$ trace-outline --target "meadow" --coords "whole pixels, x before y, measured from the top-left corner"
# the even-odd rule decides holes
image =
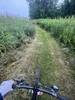
[[[42,19],[36,20],[37,24],[42,28],[49,32],[50,36],[51,34],[53,38],[54,37],[57,42],[58,40],[58,44],[60,44],[62,50],[65,54],[65,61],[67,61],[66,64],[70,66],[71,72],[72,75],[75,80],[75,18],[73,17],[69,18],[65,18],[53,19]]]
[[[22,43],[25,43],[27,39],[32,38],[34,36],[35,30],[34,25],[32,25],[32,23],[27,20],[22,18],[21,20],[21,18],[17,18],[13,17],[12,18],[10,17],[0,17],[0,58],[5,52],[9,52],[7,51],[20,47]]]
[[[25,18],[6,17],[0,17],[0,80],[3,81],[3,80],[19,78],[27,80],[32,83],[34,79],[34,67],[35,69],[37,65],[39,65],[41,69],[41,75],[40,80],[43,85],[45,85],[49,86],[53,84],[57,85],[60,89],[61,94],[65,96],[67,96],[73,100],[75,99],[75,87],[74,89],[75,83],[75,57],[73,58],[74,53],[72,56],[67,55],[67,57],[64,52],[63,53],[64,48],[68,48],[69,51],[68,54],[72,54],[72,51],[69,49],[75,50],[75,18],[69,18],[49,19],[29,20],[23,19]],[[16,90],[11,94],[6,97],[6,100],[30,100],[31,96],[32,95],[29,95],[28,91]],[[54,100],[56,99],[52,97],[47,95],[42,95],[44,96],[39,97],[39,100]],[[62,44],[63,44],[63,46],[59,45]],[[35,24],[37,23],[38,25]],[[66,59],[68,58],[69,60]],[[73,59],[73,63],[72,61]],[[70,63],[71,61],[71,65]]]
[[[53,36],[57,38],[60,42],[65,43],[63,44],[73,50],[75,50],[75,18],[73,17],[71,18],[66,18],[62,19],[64,18],[54,19],[40,19],[37,21],[37,25],[38,24],[43,28],[53,34]]]

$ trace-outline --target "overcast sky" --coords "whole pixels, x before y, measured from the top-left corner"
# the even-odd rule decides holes
[[[59,3],[61,3],[65,0],[59,0]]]
[[[25,1],[27,0],[0,0],[0,14],[5,14],[10,15],[21,16],[28,17],[29,15],[29,7],[27,2]]]
[[[3,14],[8,15],[19,16],[24,17],[28,17],[29,15],[29,6],[27,2],[25,1],[27,0],[0,0],[0,14],[3,15]],[[60,4],[63,0],[59,0]]]

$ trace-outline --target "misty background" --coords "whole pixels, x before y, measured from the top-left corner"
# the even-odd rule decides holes
[[[27,1],[25,0],[0,0],[0,15],[4,15],[8,16],[6,15],[13,16],[17,16],[24,17],[28,18],[29,16],[29,5]],[[59,5],[62,1],[64,0],[59,0]]]
[[[0,0],[0,15],[4,15],[15,16],[25,17],[28,18],[29,16],[29,6],[27,1],[25,0]]]

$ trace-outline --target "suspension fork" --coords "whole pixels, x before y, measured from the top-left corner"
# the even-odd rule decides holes
[[[40,68],[37,66],[34,73],[35,77],[34,75],[35,79],[34,86],[32,99],[30,100],[37,100],[37,96],[38,90],[37,88],[39,87],[38,83],[39,85],[40,75]]]

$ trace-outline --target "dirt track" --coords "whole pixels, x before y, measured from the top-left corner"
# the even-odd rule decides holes
[[[21,58],[17,58],[18,60],[10,64],[9,65],[6,70],[8,71],[6,71],[7,79],[22,77],[23,78],[24,77],[28,77],[28,75],[30,79],[30,76],[33,76],[33,70],[34,62],[33,61],[34,59],[36,51],[37,53],[36,46],[38,46],[36,37],[35,39],[31,41],[31,43],[27,45],[27,49],[23,44],[23,47],[17,50],[19,51],[16,51],[16,55],[14,56],[19,57]]]
[[[39,28],[37,28],[37,33],[35,37],[36,38],[32,40],[30,44],[27,45],[27,49],[24,45],[16,51],[14,52],[16,52],[14,56],[18,59],[17,60],[11,63],[9,63],[6,69],[6,79],[20,78],[24,78],[28,80],[28,81],[32,81],[34,73],[33,73],[34,68],[37,64],[37,59],[39,59],[39,63],[41,67],[42,65],[42,73],[44,72],[46,77],[44,77],[46,78],[42,77],[42,80],[48,79],[46,81],[47,83],[51,82],[52,83],[54,82],[60,86],[63,94],[69,95],[72,99],[70,100],[74,100],[75,98],[74,94],[75,92],[75,88],[74,90],[75,84],[74,86],[74,81],[70,73],[70,67],[65,65],[65,61],[63,53],[60,47],[56,41],[55,39],[48,35],[50,34],[45,31]],[[50,76],[52,76],[54,80],[50,81],[51,79]],[[52,70],[52,68],[49,70],[49,67],[54,67],[53,68]],[[46,64],[46,67],[43,68],[43,66],[45,66]],[[48,70],[48,73],[46,72],[45,71]],[[52,62],[52,66],[50,66],[51,64]],[[42,99],[40,100],[44,100],[46,99]],[[49,82],[47,82],[48,80],[49,80]],[[50,99],[53,100],[55,99]],[[47,63],[46,61],[47,59]],[[41,75],[43,76],[43,74]],[[48,98],[47,100],[49,100]]]

